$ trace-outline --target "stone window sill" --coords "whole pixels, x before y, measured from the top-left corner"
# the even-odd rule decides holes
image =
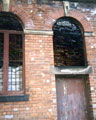
[[[29,95],[17,95],[15,96],[0,96],[0,102],[18,102],[25,101],[29,101]]]
[[[92,73],[92,67],[90,66],[60,66],[58,67],[51,67],[51,73],[52,73],[56,75],[86,75]]]

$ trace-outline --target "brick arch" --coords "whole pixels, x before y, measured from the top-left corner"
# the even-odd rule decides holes
[[[62,18],[60,17],[64,17],[64,9],[60,8],[59,8],[57,9],[56,9],[52,11],[47,15],[45,20],[45,24],[44,28],[46,29],[46,27],[49,31],[51,29],[52,31],[52,28],[57,19]]]
[[[32,29],[34,26],[33,22],[30,15],[26,12],[27,11],[22,8],[23,7],[17,6],[13,6],[11,10],[11,12],[17,15],[21,20],[23,24],[23,29]]]
[[[85,18],[85,14],[80,12],[81,11],[70,11],[70,17],[72,17],[76,19],[76,20],[80,22],[84,29],[84,31],[89,32],[93,32],[93,30],[92,26],[89,21]]]
[[[80,22],[84,29],[84,31],[89,32],[93,32],[93,30],[92,26],[89,21],[85,18],[85,14],[80,12],[81,11],[70,11],[70,16],[68,17],[73,17],[74,18],[79,22]],[[56,9],[54,11],[49,13],[47,18],[46,19],[47,22],[45,22],[45,27],[49,28],[47,29],[52,29],[52,28],[54,24],[58,18],[64,17],[64,9],[60,8]]]

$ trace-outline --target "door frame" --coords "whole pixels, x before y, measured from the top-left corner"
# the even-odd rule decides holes
[[[86,106],[87,114],[86,113],[87,117],[87,120],[93,120],[94,118],[93,119],[93,114],[90,113],[94,113],[93,112],[91,108],[91,103],[90,105],[91,99],[90,88],[90,84],[88,84],[89,80],[88,77],[90,76],[86,75],[74,75],[70,74],[72,75],[55,75],[55,81],[56,83],[56,79],[59,78],[70,78],[74,79],[75,78],[81,78],[84,82],[83,81],[84,85],[84,89],[86,102]],[[56,87],[56,102],[57,100],[57,85]],[[57,119],[58,117],[58,112],[57,114]],[[58,108],[57,107],[57,109],[58,109]]]

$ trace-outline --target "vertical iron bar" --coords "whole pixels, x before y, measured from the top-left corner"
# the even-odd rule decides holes
[[[8,87],[8,67],[9,53],[9,33],[6,33],[5,31],[4,36],[4,71],[3,69],[4,73],[3,71],[4,76],[3,74],[4,85],[3,92],[4,90],[4,95],[7,95]]]

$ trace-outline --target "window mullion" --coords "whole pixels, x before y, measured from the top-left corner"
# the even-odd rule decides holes
[[[25,87],[26,86],[25,81],[25,46],[24,35],[22,35],[22,44],[23,42],[22,46],[23,50],[22,48],[23,56],[23,72],[22,76],[23,80],[22,88],[24,89],[24,94],[26,92]]]
[[[9,61],[8,63],[9,59],[9,33],[6,33],[5,31],[4,36],[4,68],[3,72],[4,70],[3,75],[3,79],[4,83],[3,87],[4,95],[7,95],[8,87],[8,65]]]

